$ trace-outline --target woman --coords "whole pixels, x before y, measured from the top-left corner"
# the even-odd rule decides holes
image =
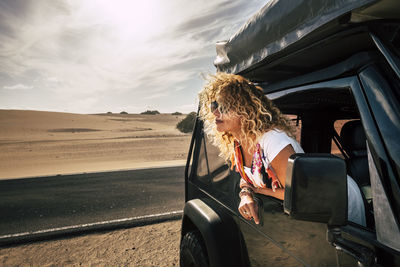
[[[201,105],[200,110],[200,117],[204,120],[205,131],[216,145],[220,148],[221,154],[241,174],[239,213],[248,220],[254,219],[255,223],[259,223],[257,207],[252,194],[257,193],[268,195],[283,200],[288,157],[294,153],[303,153],[302,149],[298,143],[293,137],[293,132],[287,120],[264,94],[262,89],[241,76],[223,73],[216,73],[199,95]]]

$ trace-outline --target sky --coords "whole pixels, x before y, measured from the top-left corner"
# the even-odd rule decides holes
[[[0,109],[39,110],[90,114],[95,113],[116,112],[139,113],[146,110],[157,110],[163,113],[168,113],[177,111],[185,113],[197,110],[197,94],[205,83],[204,75],[215,73],[213,62],[216,56],[215,42],[229,39],[248,19],[264,5],[267,1],[253,0],[230,1],[220,0],[148,0],[144,1],[134,0],[0,0]]]

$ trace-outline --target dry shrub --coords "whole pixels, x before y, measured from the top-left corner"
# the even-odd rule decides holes
[[[196,122],[196,112],[191,112],[183,119],[176,125],[177,129],[184,133],[188,133],[193,131],[195,120]]]

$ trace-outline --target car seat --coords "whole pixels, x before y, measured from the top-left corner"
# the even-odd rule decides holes
[[[363,197],[366,210],[366,219],[368,227],[373,227],[374,223],[373,215],[372,200],[371,188],[369,170],[367,153],[366,138],[365,133],[360,120],[352,120],[354,121],[349,121],[344,124],[341,130],[340,135],[341,144],[348,157],[346,161],[348,175],[349,175],[356,181],[361,191]]]

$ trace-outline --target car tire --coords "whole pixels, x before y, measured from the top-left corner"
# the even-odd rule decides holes
[[[183,237],[181,241],[180,250],[180,267],[208,267],[209,265],[208,257],[206,249],[203,240],[199,231],[193,231],[186,233]]]

